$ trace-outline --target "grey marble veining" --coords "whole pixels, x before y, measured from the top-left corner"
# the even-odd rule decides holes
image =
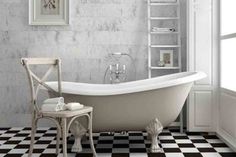
[[[32,26],[28,25],[28,0],[1,0],[0,7],[0,101],[0,126],[24,126],[29,125],[30,121],[29,115],[30,111],[30,96],[26,73],[20,62],[20,57],[61,57],[63,65],[63,80],[96,83],[103,83],[103,78],[106,68],[111,62],[109,54],[115,52],[122,52],[130,54],[135,59],[136,69],[136,76],[132,74],[134,70],[127,59],[128,73],[128,80],[143,79],[147,78],[147,9],[145,0],[70,0],[71,22],[70,26]],[[182,54],[183,64],[183,68],[187,67],[185,61],[186,55],[186,0],[181,0],[182,32],[182,44],[183,50]],[[171,15],[176,13],[170,10]]]

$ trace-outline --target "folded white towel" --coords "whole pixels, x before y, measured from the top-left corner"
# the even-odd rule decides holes
[[[56,98],[51,98],[47,99],[42,103],[44,104],[53,104],[64,103],[64,98],[62,97],[54,97]]]
[[[70,102],[72,103],[65,104],[65,108],[72,111],[72,110],[76,110],[80,109],[84,107],[84,105],[77,102]]]
[[[175,29],[173,28],[164,28],[152,27],[152,31],[155,32],[175,32]]]
[[[55,112],[65,110],[64,107],[65,103],[64,102],[64,98],[62,97],[58,97],[54,98],[47,99],[43,102],[43,106],[42,104],[41,110],[47,112]]]
[[[41,106],[41,110],[45,112],[55,112],[62,111],[63,110],[63,106],[65,105],[59,104],[44,104]]]

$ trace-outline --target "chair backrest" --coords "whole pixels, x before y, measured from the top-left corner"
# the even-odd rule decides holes
[[[34,105],[34,109],[38,112],[40,111],[38,106],[37,103],[37,99],[38,93],[40,89],[40,86],[42,86],[51,91],[55,93],[58,93],[58,96],[62,96],[61,87],[61,60],[57,58],[22,58],[21,61],[22,64],[25,68],[27,72],[29,80],[31,93],[32,104]],[[57,78],[58,84],[58,89],[57,91],[53,89],[45,83],[46,80],[50,74],[53,70],[57,70],[57,74],[58,80]],[[32,65],[47,65],[51,66],[49,68],[43,76],[44,77],[40,78],[32,71],[30,67]]]

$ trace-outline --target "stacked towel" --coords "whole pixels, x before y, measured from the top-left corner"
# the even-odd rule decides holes
[[[162,28],[156,27],[152,27],[152,32],[175,32],[175,29],[173,28]]]
[[[46,99],[43,103],[42,107],[41,108],[42,111],[49,112],[55,112],[64,110],[64,104],[65,106],[64,99],[63,97],[57,97],[55,98]]]
[[[72,103],[65,104],[65,108],[71,111],[80,109],[84,107],[84,105],[77,102],[70,102]]]
[[[84,107],[84,105],[77,102],[73,102],[66,104],[64,102],[64,98],[62,97],[58,97],[54,98],[46,99],[43,103],[42,107],[41,108],[42,111],[47,112],[56,112],[66,110],[74,111],[72,110],[78,110]]]

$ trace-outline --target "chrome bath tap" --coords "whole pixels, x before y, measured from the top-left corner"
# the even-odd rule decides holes
[[[125,80],[126,78],[126,65],[120,65],[118,62],[117,64],[109,65],[110,77],[110,83],[119,83]]]

